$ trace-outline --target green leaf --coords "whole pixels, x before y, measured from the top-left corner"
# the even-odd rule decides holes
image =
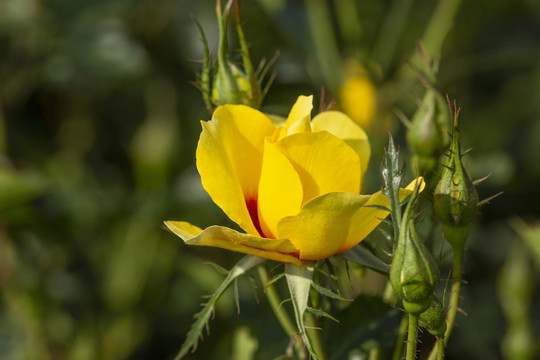
[[[373,208],[376,209],[384,211],[386,211],[390,212],[391,210],[388,208],[384,206],[380,205],[364,205],[363,207]]]
[[[279,273],[267,281],[264,285],[264,289],[272,285],[279,280],[285,276],[285,274],[283,273]]]
[[[387,265],[364,246],[361,244],[355,246],[349,250],[339,255],[345,259],[374,270],[385,274],[389,274],[389,269]]]
[[[223,275],[227,275],[229,271],[230,270],[228,270],[217,264],[212,262],[204,262],[204,263],[209,265],[213,267],[218,272]]]
[[[285,263],[285,271],[287,282],[291,296],[298,329],[299,329],[303,340],[310,355],[314,359],[318,359],[314,351],[308,336],[304,322],[304,314],[307,309],[310,290],[312,285],[313,272],[314,270],[312,262],[304,262],[303,265],[299,266],[289,263]]]
[[[336,319],[326,312],[322,310],[307,306],[306,310],[315,315],[325,317],[332,320],[336,322],[338,322],[340,321]]]
[[[353,299],[351,299],[345,298],[334,292],[313,282],[311,283],[312,287],[318,292],[323,295],[337,300],[346,301],[353,301]]]
[[[204,329],[208,327],[208,322],[214,310],[215,305],[219,299],[231,284],[234,281],[240,276],[244,274],[252,268],[263,263],[266,259],[251,255],[246,255],[229,271],[227,276],[218,288],[210,298],[207,303],[203,304],[203,309],[195,315],[196,319],[188,333],[187,337],[175,359],[178,360],[185,356],[190,350],[195,351],[198,344],[199,338],[202,338],[202,333]]]

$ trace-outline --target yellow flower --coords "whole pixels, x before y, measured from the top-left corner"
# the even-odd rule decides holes
[[[285,122],[273,117],[276,124],[266,115],[245,105],[226,105],[216,108],[211,121],[204,122],[196,154],[198,168],[204,188],[230,219],[237,223],[246,233],[220,226],[211,226],[204,230],[186,222],[166,221],[166,226],[188,244],[219,247],[278,261],[300,264],[302,260],[319,260],[347,250],[359,243],[389,214],[379,206],[388,206],[387,198],[380,192],[370,195],[359,195],[370,155],[370,146],[365,132],[346,115],[336,111],[322,112],[311,121],[312,97],[300,96]],[[401,190],[403,198],[411,192],[413,185]]]
[[[344,65],[346,76],[345,82],[343,83],[339,92],[339,102],[342,110],[354,120],[359,125],[367,129],[371,127],[376,114],[377,102],[377,92],[373,83],[365,71],[357,61],[348,58]]]

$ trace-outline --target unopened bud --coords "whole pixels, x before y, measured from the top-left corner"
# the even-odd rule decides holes
[[[462,161],[460,138],[458,127],[458,122],[459,110],[456,110],[454,117],[454,125],[452,133],[452,140],[447,161],[442,172],[441,178],[436,186],[434,196],[433,206],[436,215],[443,225],[443,231],[448,241],[454,246],[463,246],[468,234],[471,222],[478,209],[478,195],[476,189],[463,166]]]
[[[447,112],[442,110],[440,96],[428,88],[423,100],[413,118],[407,133],[407,139],[409,146],[413,152],[413,163],[416,169],[422,174],[427,174],[429,170],[436,169],[440,156],[444,151],[447,145],[447,140],[445,134],[446,125],[448,121]]]
[[[430,252],[419,239],[415,227],[414,220],[412,214],[417,195],[417,189],[412,195],[403,217],[398,241],[391,266],[390,275],[390,280],[395,291],[402,300],[405,310],[409,313],[415,315],[419,315],[427,309],[432,301],[432,297],[439,278],[439,272],[435,260]]]
[[[277,54],[269,61],[262,60],[257,73],[254,69],[249,53],[248,46],[242,30],[238,0],[228,0],[223,10],[220,0],[217,0],[216,10],[220,33],[217,60],[211,63],[206,38],[201,26],[197,23],[201,34],[205,51],[205,56],[203,62],[203,68],[198,81],[196,84],[203,94],[203,98],[209,111],[213,111],[214,107],[227,104],[244,104],[258,109],[273,80],[271,75],[263,89],[263,82],[266,75],[277,58]],[[234,11],[234,23],[237,37],[239,42],[242,59],[242,66],[237,65],[230,60],[227,32],[228,21],[231,11]]]
[[[256,104],[251,103],[249,94],[252,92],[249,80],[245,74],[235,65],[228,61],[222,66],[218,66],[218,71],[214,79],[212,90],[212,101],[214,105],[237,104],[247,104],[245,105],[255,106]]]
[[[420,314],[419,319],[419,325],[426,329],[433,335],[439,337],[443,337],[446,331],[447,326],[446,323],[446,312],[442,303],[438,298],[434,296],[430,305],[427,310]]]

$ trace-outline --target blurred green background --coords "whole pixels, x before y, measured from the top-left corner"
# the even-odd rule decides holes
[[[200,20],[215,54],[218,33],[213,1],[179,0],[0,0],[0,358],[6,359],[171,359],[181,346],[203,295],[213,292],[223,277],[204,261],[211,261],[227,268],[242,256],[217,249],[187,247],[160,226],[165,219],[186,220],[199,225],[231,224],[201,188],[194,162],[201,119],[209,119],[199,92],[193,85],[203,54],[200,36],[190,14]],[[540,256],[540,96],[540,4],[537,0],[441,1],[458,8],[442,49],[438,87],[461,105],[461,126],[464,148],[475,147],[466,160],[474,179],[493,174],[478,187],[482,199],[504,190],[504,194],[480,210],[466,253],[462,307],[469,316],[458,316],[458,325],[450,342],[447,359],[489,359],[514,358],[513,348],[539,350],[520,341],[540,332],[539,282]],[[277,76],[262,109],[284,116],[299,94],[314,94],[316,109],[322,86],[328,87],[326,98],[336,96],[320,61],[324,56],[313,37],[319,26],[311,26],[306,5],[327,17],[340,61],[352,56],[366,66],[378,90],[380,109],[370,134],[374,148],[367,183],[368,190],[380,187],[379,163],[389,128],[399,144],[405,145],[404,128],[392,111],[396,106],[410,117],[416,108],[415,93],[423,91],[418,81],[406,82],[401,75],[405,59],[415,55],[417,41],[422,38],[439,2],[428,0],[360,1],[258,1],[241,1],[244,28],[254,62],[281,52],[274,68]],[[268,359],[282,354],[288,342],[263,297],[257,302],[246,281],[240,285],[242,314],[237,315],[232,295],[221,299],[210,332],[191,359],[234,359],[234,341],[259,345],[255,359]],[[392,91],[395,84],[407,84],[404,90]]]

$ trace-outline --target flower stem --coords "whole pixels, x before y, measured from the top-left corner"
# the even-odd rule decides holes
[[[398,337],[397,340],[392,357],[392,360],[401,360],[401,356],[403,351],[403,347],[405,342],[405,338],[407,333],[408,321],[408,317],[404,315],[402,318],[399,329]]]
[[[444,339],[440,337],[437,337],[437,360],[443,360],[444,358]]]
[[[452,288],[448,313],[447,322],[447,328],[444,337],[444,344],[445,347],[452,332],[452,331],[459,306],[460,295],[461,293],[462,269],[463,255],[464,251],[463,247],[459,246],[454,246],[453,249],[454,254],[453,267],[453,275]]]
[[[298,333],[294,324],[284,308],[281,307],[281,300],[277,291],[273,284],[268,283],[269,278],[266,266],[262,263],[257,269],[261,282],[265,288],[265,293],[272,309],[278,321],[289,338],[294,341],[295,350],[300,357],[304,352],[301,343],[301,338]]]
[[[459,245],[457,246],[453,246],[454,259],[453,260],[453,274],[452,287],[450,299],[450,303],[448,308],[447,323],[447,328],[443,339],[437,342],[432,350],[428,360],[434,360],[441,351],[444,353],[444,348],[447,344],[453,328],[459,307],[459,303],[461,292],[462,271],[462,267],[464,250],[463,246]],[[441,359],[440,354],[438,358]]]
[[[416,358],[417,333],[418,325],[418,315],[409,314],[408,319],[409,324],[408,325],[408,338],[406,356],[406,360],[415,360]]]
[[[306,311],[304,315],[308,326],[307,331],[310,340],[314,351],[316,355],[318,360],[326,360],[326,357],[322,343],[321,334],[321,330],[317,328],[317,323],[315,318],[312,313]]]

